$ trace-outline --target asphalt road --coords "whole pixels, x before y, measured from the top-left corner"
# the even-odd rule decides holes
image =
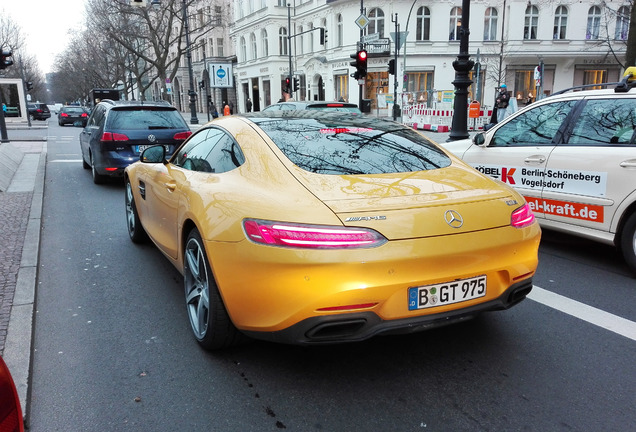
[[[544,232],[533,297],[507,311],[489,313],[469,322],[412,335],[379,337],[362,343],[308,348],[256,342],[214,355],[201,350],[191,336],[185,311],[181,277],[152,245],[132,245],[125,229],[123,184],[93,185],[89,171],[82,169],[78,142],[79,128],[64,127],[50,121],[35,329],[30,431],[271,431],[275,430],[322,431],[636,431],[636,323],[636,283],[613,248],[551,232]]]

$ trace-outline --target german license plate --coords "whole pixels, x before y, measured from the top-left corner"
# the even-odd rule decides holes
[[[408,289],[408,306],[409,310],[415,310],[428,308],[457,303],[485,296],[486,294],[487,279],[486,275],[482,275],[475,277],[437,284],[418,287],[412,287]]]
[[[155,145],[138,145],[137,148],[137,152],[140,153],[147,149],[148,148],[153,146]],[[168,151],[169,153],[170,149],[169,145],[164,145],[164,147],[166,150],[167,153]]]

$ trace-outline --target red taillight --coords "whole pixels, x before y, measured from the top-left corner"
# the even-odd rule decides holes
[[[68,117],[68,114],[66,113],[60,113],[60,116],[63,117]]]
[[[525,203],[523,206],[512,212],[511,221],[511,225],[516,228],[521,228],[526,227],[530,225],[535,221],[535,217],[529,205]]]
[[[44,111],[41,109],[37,109],[36,112],[41,113]]]
[[[4,360],[0,356],[0,431],[19,432],[24,432],[23,419],[19,396],[15,385],[9,370]]]
[[[88,114],[87,113],[83,113],[82,112],[81,117],[85,118],[83,117],[88,117]]]
[[[129,138],[124,134],[107,132],[104,132],[101,137],[101,141],[128,141]]]
[[[319,249],[365,248],[378,246],[388,241],[382,235],[371,229],[330,226],[324,226],[286,223],[249,219],[245,219],[243,224],[246,235],[251,240],[257,243],[289,247]]]
[[[188,138],[192,133],[191,131],[187,131],[185,132],[180,132],[175,134],[173,138],[176,140],[184,140]]]

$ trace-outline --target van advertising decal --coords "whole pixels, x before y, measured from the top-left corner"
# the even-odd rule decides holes
[[[533,211],[537,213],[542,213],[548,215],[554,215],[588,221],[602,223],[604,222],[604,206],[570,202],[564,201],[531,197],[526,197],[528,204]]]
[[[518,167],[503,167],[499,165],[477,164],[472,167],[487,175],[517,188],[549,191],[588,196],[606,197],[607,172],[599,172],[562,169],[558,170],[538,168]]]

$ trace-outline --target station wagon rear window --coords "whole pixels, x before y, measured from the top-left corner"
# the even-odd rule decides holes
[[[141,130],[164,129],[189,129],[180,113],[176,110],[172,109],[151,109],[145,107],[138,109],[112,109],[108,117],[108,130]]]
[[[450,165],[451,161],[438,147],[417,132],[395,123],[378,121],[352,122],[345,120],[335,122],[321,118],[304,118],[260,119],[251,119],[258,124],[294,164],[307,171],[321,174],[350,175],[411,172],[441,168]]]

